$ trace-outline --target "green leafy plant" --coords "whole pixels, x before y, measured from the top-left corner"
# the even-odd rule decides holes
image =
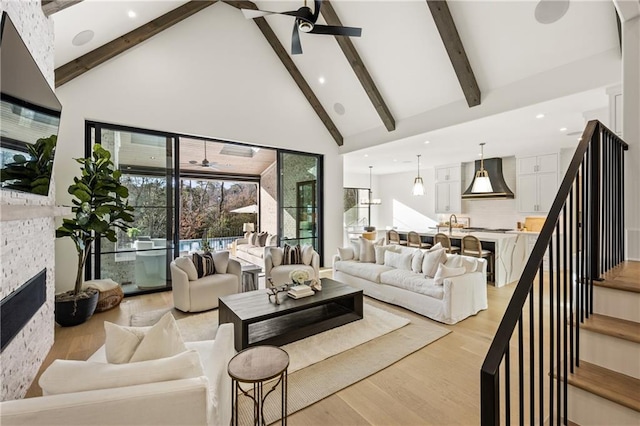
[[[110,158],[112,154],[97,143],[93,148],[92,157],[75,159],[81,166],[81,177],[74,177],[74,183],[68,187],[68,192],[74,196],[72,211],[75,217],[68,219],[63,219],[63,224],[56,231],[56,238],[71,237],[76,247],[78,256],[76,280],[74,290],[70,292],[70,296],[77,296],[81,293],[83,280],[83,270],[93,241],[103,236],[113,243],[117,242],[115,227],[127,232],[131,227],[127,224],[134,220],[132,213],[133,207],[129,206],[126,200],[129,194],[127,188],[120,183],[121,172],[114,169],[114,165]]]
[[[133,240],[139,235],[140,235],[141,231],[139,228],[134,227],[130,227],[129,229],[128,227],[127,233],[128,237]]]
[[[54,155],[57,139],[57,135],[52,135],[46,138],[40,138],[33,144],[26,144],[28,156],[21,154],[14,154],[12,161],[0,170],[0,180],[6,188],[10,189],[23,191],[41,195],[48,195]]]

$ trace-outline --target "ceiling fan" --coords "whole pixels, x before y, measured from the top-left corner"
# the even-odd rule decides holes
[[[302,49],[299,34],[301,32],[325,35],[360,37],[362,29],[353,27],[322,25],[316,24],[320,11],[322,0],[314,0],[314,12],[307,5],[307,0],[305,0],[304,6],[295,11],[277,12],[247,9],[241,9],[246,19],[253,19],[274,14],[286,15],[295,17],[292,36],[291,52],[293,55],[298,54],[302,54]]]
[[[184,164],[194,165],[198,165],[202,167],[217,170],[224,169],[229,167],[229,165],[219,163],[217,162],[207,160],[207,148],[206,141],[203,141],[204,149],[204,158],[200,161],[194,160],[190,160]]]

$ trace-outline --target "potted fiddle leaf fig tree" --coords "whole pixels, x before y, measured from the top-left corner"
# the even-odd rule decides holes
[[[93,241],[103,237],[112,242],[117,243],[116,228],[125,232],[131,227],[129,223],[133,221],[133,207],[128,205],[128,189],[120,183],[121,172],[115,169],[109,152],[100,145],[96,144],[90,157],[75,159],[81,166],[81,177],[74,177],[74,182],[67,190],[73,197],[72,218],[63,218],[63,223],[56,231],[56,238],[68,237],[72,239],[77,251],[77,268],[74,289],[57,295],[55,299],[55,320],[62,326],[71,326],[81,324],[91,317],[98,301],[99,291],[89,288],[83,290],[83,278],[84,268]]]

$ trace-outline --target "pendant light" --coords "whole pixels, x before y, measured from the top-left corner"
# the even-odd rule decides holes
[[[423,180],[420,175],[420,154],[417,155],[418,159],[418,174],[414,181],[412,193],[415,196],[420,196],[424,195],[424,185]]]
[[[373,166],[369,165],[370,174],[369,183],[368,194],[368,198],[361,201],[362,206],[363,205],[380,205],[381,203],[381,199],[372,197],[372,170]]]
[[[484,169],[483,148],[486,143],[480,143],[481,151],[481,163],[480,170],[477,171],[475,177],[471,191],[473,193],[489,193],[493,192],[493,190],[489,176],[488,172]]]

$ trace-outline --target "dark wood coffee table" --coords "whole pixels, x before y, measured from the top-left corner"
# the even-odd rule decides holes
[[[263,345],[271,345],[280,346],[363,318],[363,291],[327,278],[322,278],[322,291],[305,298],[296,300],[280,293],[281,304],[277,305],[269,301],[267,290],[260,290],[219,297],[219,323],[234,323],[235,347],[238,352],[250,346]]]

